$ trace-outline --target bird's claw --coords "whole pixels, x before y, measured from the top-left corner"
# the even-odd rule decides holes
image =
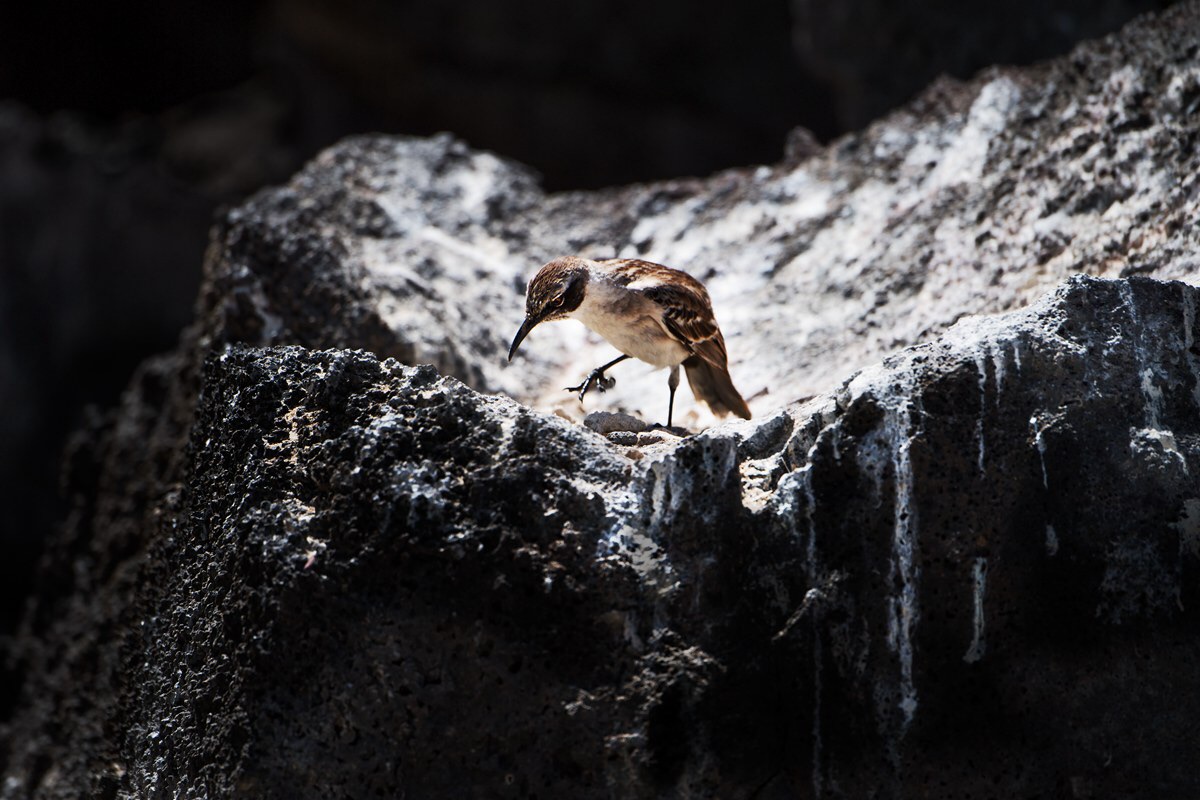
[[[607,376],[602,372],[598,370],[593,370],[580,385],[572,387],[566,387],[565,390],[578,393],[579,400],[582,402],[586,394],[593,386],[600,392],[604,392],[615,385],[615,379]]]

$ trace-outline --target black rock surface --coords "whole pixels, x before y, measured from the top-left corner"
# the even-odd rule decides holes
[[[1196,289],[1179,283],[1075,279],[1027,311],[961,323],[936,343],[910,349],[850,378],[839,390],[756,423],[717,428],[660,451],[640,453],[501,397],[481,395],[427,367],[410,368],[357,351],[231,346],[206,359],[180,487],[158,502],[153,534],[132,584],[115,573],[79,600],[100,630],[79,631],[90,652],[58,651],[37,678],[70,695],[37,695],[26,719],[77,721],[10,744],[9,776],[50,796],[72,794],[86,776],[94,788],[138,795],[384,796],[745,796],[928,796],[1039,795],[1060,785],[1104,787],[1098,796],[1186,797],[1197,785],[1189,760],[1200,679],[1194,673],[1200,507],[1192,472],[1200,467]],[[121,546],[102,531],[90,548],[110,554]],[[39,770],[64,733],[73,747]],[[81,607],[50,624],[59,636]]]

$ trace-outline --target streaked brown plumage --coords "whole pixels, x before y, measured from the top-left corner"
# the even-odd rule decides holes
[[[679,379],[679,365],[683,366],[695,396],[709,405],[716,415],[731,413],[749,420],[750,410],[730,379],[725,342],[714,317],[710,298],[702,283],[683,271],[638,259],[591,260],[568,255],[545,264],[529,282],[526,300],[526,319],[514,338],[509,354],[510,361],[528,332],[543,321],[575,318],[613,344],[624,355],[590,373],[580,386],[570,388],[582,398],[594,383],[602,392],[611,382],[603,373],[618,361],[633,357],[659,367],[669,367],[670,400],[667,425],[671,425],[674,395]]]

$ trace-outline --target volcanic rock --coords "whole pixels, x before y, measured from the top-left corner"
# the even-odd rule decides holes
[[[67,473],[74,512],[51,552],[14,663],[26,685],[3,742],[4,796],[819,797],[1195,797],[1200,531],[1200,329],[1196,280],[1198,5],[1192,2],[1037,69],[989,71],[968,85],[938,84],[908,108],[804,161],[598,193],[544,195],[528,171],[451,139],[351,139],[227,216],[213,236],[196,320],[175,354],[145,364],[114,413],[79,436]],[[561,390],[612,353],[576,326],[538,327],[511,366],[505,348],[521,319],[523,281],[545,259],[564,253],[644,257],[687,269],[708,282],[738,381],[756,419],[717,425],[693,406],[682,417],[694,436],[618,443],[579,424],[580,402]],[[618,384],[586,407],[658,420],[664,377],[628,363],[612,370]]]

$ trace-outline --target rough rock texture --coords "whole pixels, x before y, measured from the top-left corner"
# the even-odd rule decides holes
[[[229,217],[210,268],[209,308],[224,315],[209,326],[218,339],[363,347],[410,362],[429,363],[482,391],[502,391],[537,407],[582,416],[579,405],[562,389],[615,353],[574,323],[550,324],[531,333],[514,368],[505,363],[506,348],[521,320],[523,284],[541,263],[556,255],[639,256],[686,269],[707,280],[728,344],[735,381],[759,414],[834,387],[851,371],[901,347],[927,340],[967,313],[991,313],[1026,305],[1074,273],[1190,278],[1200,266],[1198,141],[1200,98],[1194,3],[1038,69],[990,71],[971,84],[938,83],[911,107],[805,161],[605,192],[543,195],[528,171],[445,137],[423,140],[360,138],[325,153],[285,188],[264,194]],[[661,423],[667,401],[664,376],[634,363],[613,369],[617,388],[587,401],[588,409],[626,410]],[[683,392],[678,408],[695,427],[712,421]]]
[[[853,377],[835,392],[753,423],[718,428],[639,459],[580,427],[474,391],[428,367],[406,368],[361,352],[232,347],[206,361],[182,489],[163,505],[115,672],[122,697],[95,746],[113,748],[94,785],[142,796],[234,793],[251,796],[662,796],[987,796],[1032,796],[1070,785],[1075,796],[1185,797],[1199,788],[1191,760],[1199,695],[1196,573],[1200,544],[1200,421],[1197,290],[1181,283],[1076,279],[1028,311],[960,323],[938,342],[909,350]],[[85,772],[55,773],[35,776],[48,796],[67,792]]]
[[[176,354],[145,364],[115,413],[80,436],[67,476],[74,512],[51,553],[13,665],[25,678],[21,707],[4,731],[2,796],[195,796],[778,797],[1196,797],[1197,573],[1200,544],[1200,351],[1194,286],[1130,275],[1194,278],[1199,4],[1188,4],[1038,70],[990,72],[968,86],[938,85],[912,107],[804,162],[595,194],[544,195],[525,170],[449,140],[356,139],[326,153],[292,181],[229,214],[214,236],[196,320]],[[506,367],[503,352],[521,317],[520,284],[543,259],[565,252],[636,254],[684,267],[707,279],[753,419],[679,440],[616,430],[607,438],[544,411],[583,416],[558,390],[610,352],[566,323],[533,332],[528,357]],[[654,420],[665,405],[664,376],[630,368],[588,406]]]
[[[986,63],[1021,63],[1065,52],[1071,43],[1114,29],[1133,14],[1162,4],[1163,0],[1045,0],[992,4],[813,2],[782,0],[732,5],[722,0],[660,0],[654,4],[541,0],[507,0],[501,14],[492,0],[443,0],[435,5],[379,0],[185,0],[166,6],[145,1],[118,15],[76,0],[12,0],[0,6],[0,115],[0,478],[13,499],[0,512],[0,637],[13,632],[42,541],[62,514],[55,487],[63,444],[89,404],[110,407],[140,360],[170,348],[190,316],[198,278],[197,263],[214,210],[293,174],[302,162],[350,131],[454,132],[477,147],[503,152],[535,167],[550,187],[584,187],[711,171],[719,166],[779,159],[787,129],[804,124],[825,140],[896,106],[942,71],[964,77]],[[812,137],[794,136],[791,153],[817,151]],[[8,712],[7,685],[0,675],[0,717]]]

